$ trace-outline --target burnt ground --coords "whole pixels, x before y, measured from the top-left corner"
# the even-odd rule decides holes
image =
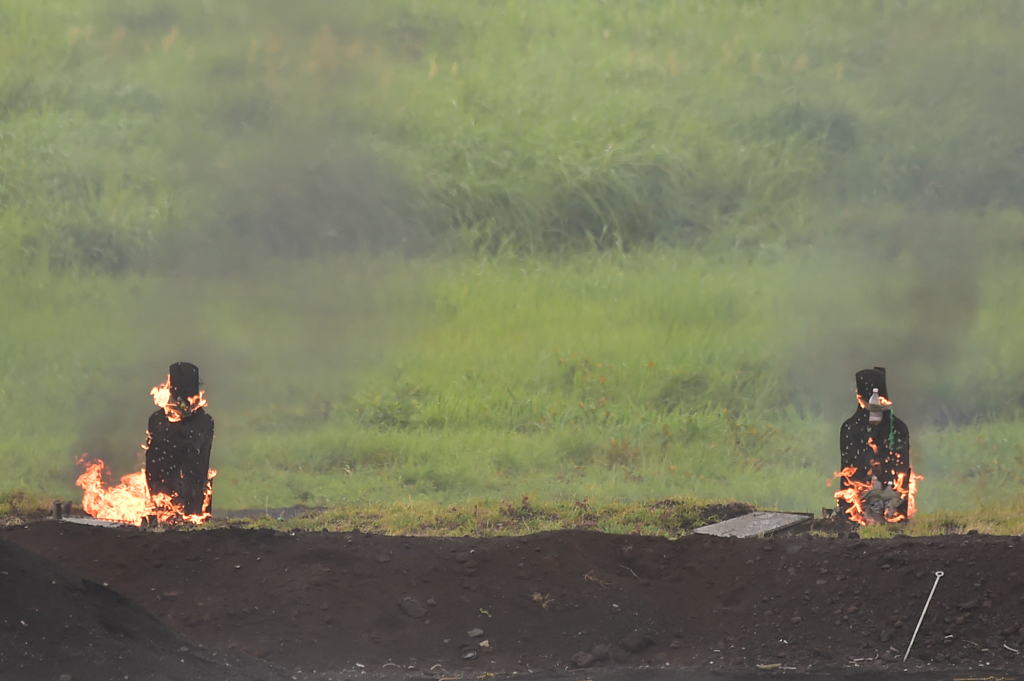
[[[870,540],[803,535],[762,539],[726,539],[694,535],[673,539],[570,530],[507,538],[394,537],[353,533],[295,533],[236,529],[148,532],[40,521],[1,532],[0,679],[52,679],[69,672],[73,679],[115,678],[350,678],[367,673],[422,678],[481,678],[487,674],[553,677],[582,664],[587,668],[571,678],[722,678],[809,675],[821,678],[887,678],[908,669],[945,679],[1021,678],[1024,673],[1024,542],[1021,538],[971,535]],[[907,665],[900,663],[938,570],[944,571]]]

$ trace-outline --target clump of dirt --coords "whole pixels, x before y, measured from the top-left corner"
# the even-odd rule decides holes
[[[723,504],[709,504],[701,508],[700,515],[700,520],[705,524],[711,524],[727,520],[749,514],[757,510],[753,505],[739,502],[734,502]]]
[[[135,601],[172,630],[206,646],[245,653],[306,674],[351,669],[435,673],[451,669],[483,672],[657,666],[715,669],[793,668],[800,670],[869,668],[880,672],[902,670],[901,660],[938,569],[944,572],[908,662],[910,669],[960,669],[979,666],[1024,672],[1024,544],[1019,537],[959,536],[865,540],[847,537],[787,536],[764,540],[687,535],[678,539],[569,530],[514,537],[479,538],[397,537],[351,533],[313,533],[231,529],[154,532],[41,522],[3,533],[10,540],[38,552]],[[45,589],[34,582],[25,589]]]

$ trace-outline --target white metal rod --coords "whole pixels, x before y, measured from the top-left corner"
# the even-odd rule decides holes
[[[903,663],[905,663],[908,657],[926,613],[935,590],[939,581],[944,574],[942,571],[935,571],[936,578],[930,593],[927,599],[909,645],[903,659]]]

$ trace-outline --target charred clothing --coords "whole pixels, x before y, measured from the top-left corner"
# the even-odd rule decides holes
[[[163,409],[154,412],[149,420],[149,430],[146,455],[146,478],[151,496],[160,493],[168,494],[186,515],[196,515],[210,511],[205,504],[210,458],[214,433],[214,420],[204,409],[200,408],[178,421],[171,421]]]
[[[874,476],[882,486],[894,487],[900,474],[904,474],[904,484],[908,484],[911,473],[909,430],[904,422],[893,414],[891,410],[884,411],[878,423],[871,423],[871,413],[867,405],[874,391],[889,404],[884,369],[877,367],[857,373],[857,390],[860,404],[854,415],[843,423],[840,434],[841,465],[843,469],[854,468],[854,472],[848,478],[842,478],[841,486],[844,490],[851,486],[851,481],[871,483]],[[905,498],[896,509],[899,513],[906,514],[907,502]],[[847,503],[840,500],[841,509],[845,514]]]

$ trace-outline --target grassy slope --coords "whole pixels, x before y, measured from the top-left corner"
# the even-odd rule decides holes
[[[421,261],[389,269],[389,262],[331,261],[322,267],[349,274],[332,289],[318,289],[331,278],[315,268],[288,265],[249,284],[211,279],[184,297],[193,320],[186,328],[153,334],[176,308],[156,304],[175,283],[150,276],[133,282],[92,280],[94,290],[71,289],[41,310],[25,285],[22,336],[4,332],[10,351],[3,428],[14,436],[3,446],[5,465],[19,485],[65,495],[73,472],[72,455],[84,451],[113,460],[122,472],[135,465],[151,385],[161,380],[161,358],[185,353],[203,363],[217,430],[218,504],[227,507],[390,500],[410,497],[443,500],[536,498],[644,499],[675,496],[730,497],[791,509],[814,509],[829,503],[825,480],[834,471],[836,426],[850,408],[844,399],[833,409],[828,402],[848,394],[850,378],[786,379],[813,354],[828,356],[840,348],[806,343],[808,326],[791,322],[807,302],[788,295],[787,273],[802,263],[796,254],[780,263],[742,266],[670,250],[625,256],[578,256],[560,264],[542,260]],[[913,429],[918,470],[924,474],[921,508],[961,508],[1014,498],[1021,480],[1020,423],[1014,416],[955,427],[927,427],[928,404],[913,418],[913,395],[948,389],[949,375],[917,378],[906,369],[892,391]],[[991,318],[965,338],[966,347],[1009,358],[1001,371],[1019,370]],[[943,366],[953,376],[979,359],[965,349]],[[1007,266],[992,274],[997,292],[1019,273]],[[997,317],[987,297],[978,316]],[[851,348],[876,357],[880,351],[854,344]],[[840,304],[857,310],[857,299]]]
[[[149,391],[170,359],[188,356],[203,366],[217,423],[220,507],[394,499],[539,498],[637,499],[685,494],[812,509],[827,503],[837,424],[848,409],[849,373],[878,361],[891,367],[898,407],[914,429],[924,510],[1007,500],[1020,490],[1020,340],[1021,165],[1019,8],[1015,4],[811,3],[377,3],[332,3],[281,16],[272,3],[32,3],[0,2],[4,72],[0,86],[0,258],[3,264],[0,393],[2,485],[68,496],[77,452],[106,456],[123,472],[135,465]],[[340,245],[414,243],[429,231],[462,256],[401,263],[333,255]],[[168,240],[215,255],[184,272],[168,271]],[[289,257],[327,251],[322,260],[293,262]],[[565,255],[583,243],[596,248],[589,255]],[[238,257],[270,250],[277,258]]]
[[[401,241],[428,231],[450,237],[455,246],[538,253],[590,243],[606,248],[658,240],[714,248],[804,241],[837,228],[821,214],[839,206],[899,204],[916,209],[970,211],[1019,207],[1024,188],[1019,117],[1024,59],[1018,35],[1024,11],[1013,1],[966,5],[932,2],[614,3],[541,4],[440,2],[316,3],[288,12],[271,2],[169,3],[150,0],[126,6],[101,0],[69,4],[5,1],[0,6],[4,63],[13,65],[0,82],[3,229],[0,252],[6,265],[42,260],[57,268],[88,266],[117,271],[152,260],[159,237],[193,232],[287,252],[308,253],[345,244]]]

